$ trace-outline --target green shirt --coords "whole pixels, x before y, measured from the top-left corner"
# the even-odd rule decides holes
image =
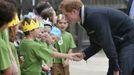
[[[43,42],[39,39],[37,38],[33,40],[36,42],[42,44]]]
[[[42,41],[38,39],[35,39],[35,41],[39,43],[47,49],[45,50],[48,50],[52,52],[53,52],[52,47],[52,45],[47,44],[47,43]],[[52,66],[53,61],[53,57],[46,57],[49,58],[45,61],[43,61],[43,64],[47,64],[51,66]]]
[[[47,59],[46,64],[49,64],[47,65],[52,66],[53,62],[53,57],[48,57],[48,61]],[[46,43],[43,43],[47,45],[46,46],[47,50],[49,50],[53,52],[52,47],[53,46]]]
[[[17,49],[15,47],[14,43],[10,42],[10,46],[12,50],[14,56],[17,64],[20,69],[19,59],[18,58]]]
[[[5,42],[9,47],[9,36],[8,29],[3,30],[5,31],[0,32],[0,36]]]
[[[75,44],[71,33],[64,31],[63,33],[62,31],[61,39],[57,42],[56,42],[54,46],[58,51],[59,52],[64,53],[68,53],[69,49],[75,48],[77,46]],[[64,59],[61,60],[61,59],[56,58],[55,63],[64,63]]]
[[[10,67],[11,66],[11,62],[10,58],[9,54],[10,56],[8,48],[9,46],[9,41],[8,30],[7,29],[1,32],[0,33],[0,44],[1,42],[0,47],[0,70],[4,70]]]
[[[4,70],[10,67],[11,66],[11,62],[8,49],[7,45],[3,39],[2,40],[0,36],[0,70]]]
[[[25,59],[24,64],[21,65],[21,71],[22,73],[20,74],[25,75],[40,75],[42,70],[41,68],[42,64],[42,61],[46,61],[48,58],[46,57],[52,57],[52,52],[45,47],[39,43],[34,41],[34,40],[23,39],[20,45],[19,51],[20,49],[20,54],[24,56],[24,61]]]

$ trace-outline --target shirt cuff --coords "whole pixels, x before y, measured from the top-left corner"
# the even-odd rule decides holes
[[[85,49],[84,51],[82,51],[84,58],[82,58],[86,61],[89,57],[85,56],[87,55],[87,53]]]
[[[119,68],[118,60],[116,59],[114,60],[112,60],[111,63],[112,67],[114,71],[120,71],[120,66]]]

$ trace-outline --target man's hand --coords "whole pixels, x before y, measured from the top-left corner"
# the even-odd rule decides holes
[[[80,61],[85,57],[85,53],[84,52],[80,52],[80,54],[73,58],[75,59],[72,60],[76,61]]]
[[[67,53],[67,58],[71,60],[79,60],[79,58],[81,55],[81,53],[69,53],[68,55]]]
[[[119,75],[119,71],[114,71],[114,75]]]
[[[85,56],[86,55],[82,52],[78,53],[70,53],[68,54],[68,58],[75,61],[81,61]]]

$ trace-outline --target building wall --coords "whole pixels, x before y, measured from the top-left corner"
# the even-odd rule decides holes
[[[105,6],[119,9],[126,8],[126,3],[125,5],[126,1],[127,0],[82,0],[85,5],[96,7],[99,6]]]

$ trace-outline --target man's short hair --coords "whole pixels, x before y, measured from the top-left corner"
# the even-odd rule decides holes
[[[60,5],[59,8],[60,9],[62,10],[63,9],[68,12],[71,12],[73,9],[80,10],[81,6],[82,8],[83,2],[82,4],[81,0],[63,0]]]
[[[0,0],[0,28],[7,23],[8,23],[12,20],[15,15],[16,10],[15,6],[11,3],[3,0]]]

